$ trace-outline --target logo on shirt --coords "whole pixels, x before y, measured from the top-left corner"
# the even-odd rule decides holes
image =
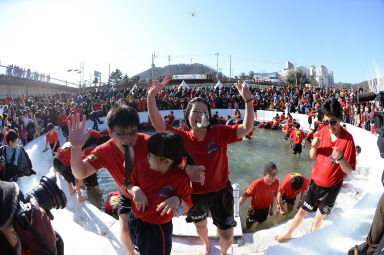
[[[92,161],[98,159],[98,157],[94,154],[92,154],[87,157]]]
[[[269,194],[273,197],[276,196],[276,191],[273,191]]]
[[[173,194],[174,189],[173,188],[172,186],[166,185],[168,186],[163,186],[160,191],[159,190],[158,196],[164,199],[166,199],[170,198]]]
[[[300,131],[296,131],[296,137],[299,138],[301,137],[301,132]]]
[[[246,192],[248,194],[250,194],[251,190],[250,192],[250,189],[246,189],[245,193]]]
[[[219,148],[218,145],[217,146],[214,142],[210,142],[207,147],[207,153],[212,153],[218,151]]]
[[[112,206],[118,203],[119,203],[119,197],[117,196],[111,196],[109,200],[109,204]]]

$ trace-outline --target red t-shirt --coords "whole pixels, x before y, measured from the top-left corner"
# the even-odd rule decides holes
[[[62,162],[64,166],[69,167],[70,167],[71,151],[71,146],[70,142],[65,142],[57,151],[55,157],[60,160],[61,164]],[[91,147],[87,147],[82,154],[82,158],[84,159],[92,152],[93,148]]]
[[[279,192],[282,194],[284,194],[286,198],[291,199],[296,198],[296,196],[304,190],[306,190],[308,187],[309,186],[308,181],[302,174],[294,172],[287,174],[283,179],[281,184],[279,188]],[[302,188],[296,191],[291,188],[291,179],[298,175],[302,177],[304,179],[304,183]]]
[[[312,140],[314,137],[314,132],[313,131],[309,131],[306,136],[308,138]]]
[[[315,162],[310,178],[314,181],[316,185],[324,187],[329,187],[334,186],[341,182],[344,178],[346,174],[341,170],[340,164],[332,163],[328,160],[332,156],[333,147],[338,147],[343,154],[345,159],[350,163],[353,170],[355,170],[356,164],[356,157],[354,141],[352,135],[344,129],[340,127],[340,136],[332,143],[330,135],[328,128],[323,128],[314,136],[321,137],[321,140],[317,152],[316,162]]]
[[[170,123],[173,123],[175,119],[175,116],[172,114],[168,114],[168,119]]]
[[[105,213],[112,215],[113,206],[119,203],[119,195],[118,197],[119,192],[113,192],[108,195],[105,206]]]
[[[280,122],[283,122],[285,119],[285,115],[281,115],[280,118]]]
[[[172,220],[173,214],[164,214],[162,217],[156,210],[158,205],[167,199],[173,196],[178,195],[188,204],[189,208],[192,208],[191,196],[192,190],[190,186],[188,177],[185,175],[184,171],[177,167],[174,168],[165,173],[161,173],[154,171],[149,167],[148,160],[142,160],[137,165],[136,163],[131,176],[132,184],[140,187],[147,197],[149,206],[144,213],[138,211],[134,202],[132,205],[132,210],[136,218],[138,218],[145,222],[153,224],[163,224]]]
[[[274,197],[276,197],[278,188],[279,186],[279,181],[276,179],[274,183],[270,186],[265,183],[264,177],[262,177],[252,182],[245,190],[245,196],[247,197],[251,197],[251,201],[250,206],[253,209],[263,209],[268,208],[271,204],[273,200]]]
[[[53,131],[52,135],[51,136],[50,132],[47,132],[46,136],[46,140],[49,144],[53,144],[57,142],[58,140],[58,135],[56,131]]]
[[[294,129],[290,135],[290,139],[295,143],[293,144],[301,144],[303,140],[305,137],[305,135],[303,131],[299,129],[295,129],[295,131]]]
[[[193,193],[198,194],[202,194],[219,191],[226,187],[229,178],[227,148],[228,144],[240,141],[242,141],[242,138],[237,138],[237,125],[227,126],[220,125],[209,128],[204,139],[199,139],[192,134],[192,130],[188,131],[182,131],[167,125],[167,130],[180,134],[183,138],[186,150],[190,154],[194,160],[196,165],[205,165],[205,182],[204,186],[196,182],[193,183]]]
[[[96,169],[106,168],[109,172],[115,181],[119,192],[127,198],[132,199],[132,197],[125,189],[121,189],[120,186],[124,183],[125,171],[125,159],[123,154],[120,150],[116,145],[113,139],[110,139],[109,141],[101,145],[97,146],[93,152],[84,160],[89,163]],[[138,137],[136,142],[133,147],[134,151],[134,163],[135,165],[140,161],[146,158],[148,154],[147,143],[150,137],[149,135],[138,133]]]
[[[290,125],[284,125],[283,127],[283,131],[286,131],[285,136],[288,137],[289,137],[292,132],[292,128],[290,127],[288,126]]]
[[[65,113],[61,113],[58,117],[58,122],[60,127],[68,125],[67,124],[67,117]]]
[[[96,139],[96,141],[97,141],[104,136],[100,133],[96,131],[94,131],[92,130],[90,134],[90,137],[92,137]]]

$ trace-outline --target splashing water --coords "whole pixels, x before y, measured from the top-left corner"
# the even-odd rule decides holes
[[[368,80],[369,91],[377,93],[380,91],[384,91],[384,71],[380,70],[379,66],[378,66],[377,62],[375,62],[373,63],[374,69],[374,74],[371,74],[370,77],[375,77],[377,78],[369,79]]]

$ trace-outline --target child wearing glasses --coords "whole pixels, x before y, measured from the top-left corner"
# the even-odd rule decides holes
[[[139,250],[140,254],[170,254],[172,246],[172,217],[177,214],[186,214],[192,206],[191,197],[192,189],[190,185],[188,177],[180,167],[180,165],[191,164],[192,160],[186,153],[182,137],[178,134],[165,132],[152,135],[148,142],[148,155],[147,160],[143,160],[136,164],[131,175],[131,184],[128,188],[128,192],[133,196],[132,210],[129,215],[129,231],[133,245]]]
[[[251,228],[253,224],[257,222],[259,224],[263,222],[267,219],[268,213],[271,217],[274,213],[273,206],[274,206],[279,185],[279,182],[277,178],[278,171],[276,166],[273,162],[269,162],[264,164],[264,176],[254,181],[246,188],[244,194],[240,197],[239,205],[242,206],[247,199],[247,198],[251,197],[251,201],[250,206],[247,213],[245,226],[245,230]]]

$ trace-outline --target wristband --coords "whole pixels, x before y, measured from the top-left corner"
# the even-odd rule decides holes
[[[180,207],[182,204],[182,200],[180,196],[175,196],[179,199],[179,203],[178,207]]]
[[[339,163],[344,157],[344,155],[341,155],[343,156],[339,159],[336,159],[335,162],[339,164]]]
[[[245,100],[245,104],[246,103],[253,101],[253,98],[247,100]]]

